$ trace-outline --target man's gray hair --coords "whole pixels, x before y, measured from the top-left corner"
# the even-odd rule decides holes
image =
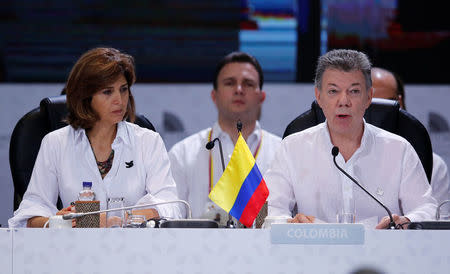
[[[315,86],[320,90],[321,88],[323,75],[326,69],[334,69],[347,72],[356,71],[361,71],[364,76],[367,90],[372,86],[371,73],[371,64],[369,59],[366,54],[358,51],[345,49],[336,49],[330,51],[318,58],[318,64],[316,69]]]

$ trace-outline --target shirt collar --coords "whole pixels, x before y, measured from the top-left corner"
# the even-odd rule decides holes
[[[371,138],[371,134],[367,124],[364,118],[363,119],[363,135],[361,141],[360,146],[355,152],[351,157],[352,159],[354,155],[367,148],[370,143]],[[327,125],[327,121],[325,121],[321,126],[325,128],[327,142],[329,149],[329,150],[331,154],[331,150],[334,146],[331,141],[331,138],[329,130]]]
[[[115,140],[114,139],[113,144],[119,141],[119,140],[123,141],[124,144],[127,145],[131,146],[132,145],[130,136],[128,130],[128,128],[125,121],[122,121],[118,123],[117,128],[117,132]]]
[[[85,129],[81,128],[77,128],[79,129],[74,129],[74,133],[75,143],[77,143],[82,142],[84,138],[87,140],[88,140],[85,132]],[[73,128],[72,125],[71,127]]]
[[[368,125],[363,117],[363,127],[364,125],[363,132],[363,136],[362,136],[360,148],[362,149],[366,148],[370,141],[370,139],[371,135],[369,130],[368,129]]]
[[[131,140],[125,121],[122,121],[118,123],[116,136],[113,142],[113,144],[117,143],[121,141],[126,145],[130,145],[131,147]],[[75,130],[75,141],[77,142],[81,142],[85,137],[85,140],[89,142],[86,133],[85,129],[81,128],[78,128],[80,129]]]
[[[320,126],[324,128],[326,143],[328,147],[328,152],[329,150],[331,154],[331,151],[334,146],[332,143],[331,138],[331,137],[327,124],[327,120],[325,120],[325,122],[318,126]]]

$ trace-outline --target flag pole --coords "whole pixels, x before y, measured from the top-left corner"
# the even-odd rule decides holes
[[[236,225],[235,225],[231,215],[232,214],[228,213],[228,220],[226,226],[228,228],[236,228]],[[238,133],[241,133],[242,127],[243,126],[241,121],[240,118],[237,122],[236,126],[237,128]],[[222,171],[225,172],[225,170]]]

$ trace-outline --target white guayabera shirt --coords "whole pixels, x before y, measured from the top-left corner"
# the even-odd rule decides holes
[[[446,200],[450,200],[450,179],[447,166],[443,159],[435,153],[433,153],[433,166],[431,182],[432,192],[433,197],[437,200],[439,204]]]
[[[296,202],[300,213],[313,216],[325,222],[336,222],[336,214],[346,203],[350,199],[354,200],[356,211],[356,222],[373,218],[378,221],[387,214],[385,210],[335,167],[331,151],[333,147],[327,126],[325,122],[316,126],[289,136],[284,139],[272,165],[264,176],[270,192],[268,200],[268,215],[273,216],[289,216]],[[431,195],[431,189],[419,158],[411,145],[403,138],[364,122],[364,131],[360,146],[346,163],[340,153],[336,158],[337,163],[373,195],[388,207],[393,214],[404,215],[412,221],[420,221],[434,218],[436,207],[436,201]]]
[[[211,186],[210,174],[213,178],[213,186],[217,183],[223,172],[220,157],[219,145],[216,143],[214,148],[210,151],[204,148],[209,139],[213,140],[218,137],[221,141],[223,148],[224,163],[226,168],[234,148],[234,144],[228,134],[222,130],[216,121],[212,128],[208,128],[188,137],[174,145],[169,152],[169,156],[180,199],[188,201],[191,206],[193,218],[208,218],[215,217],[207,215],[209,210],[213,213],[217,210],[221,211],[208,197]],[[255,128],[246,141],[249,148],[256,158],[256,162],[262,175],[269,166],[274,155],[280,144],[281,138],[262,129],[258,121]],[[212,172],[209,171],[210,159],[212,162]],[[217,207],[216,210],[211,210],[211,207]]]
[[[118,125],[117,133],[111,148],[115,151],[112,166],[106,176],[102,179],[92,150],[84,129],[75,129],[70,125],[47,134],[42,141],[28,188],[18,209],[9,221],[9,227],[24,227],[30,217],[39,216],[53,216],[57,211],[56,204],[59,195],[65,208],[72,202],[77,200],[83,181],[92,181],[92,188],[96,195],[96,200],[99,200],[101,209],[106,209],[106,201],[108,197],[124,197],[125,206],[146,203],[152,203],[177,199],[176,188],[170,169],[170,162],[163,142],[159,134],[130,123],[122,121]],[[179,206],[175,204],[169,204],[154,207],[161,217],[180,218],[181,214]]]

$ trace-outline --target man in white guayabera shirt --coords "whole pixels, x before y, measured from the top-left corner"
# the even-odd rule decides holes
[[[396,225],[406,229],[408,222],[432,219],[436,209],[436,201],[431,195],[431,189],[420,161],[413,147],[403,138],[364,122],[363,116],[371,101],[373,94],[371,78],[371,64],[366,55],[358,51],[341,49],[331,51],[320,57],[317,64],[315,83],[315,96],[326,117],[326,121],[312,128],[290,135],[284,139],[269,169],[264,176],[270,192],[268,200],[270,216],[282,215],[289,216],[296,203],[299,212],[290,222],[336,222],[338,211],[354,204],[356,222],[375,218],[373,225],[377,228],[386,228],[390,223],[385,210],[333,165],[332,147],[338,147],[339,152],[336,158],[337,164],[391,210]]]
[[[176,182],[179,198],[188,201],[191,205],[193,218],[213,218],[220,217],[221,225],[228,216],[207,198],[211,190],[223,173],[219,148],[218,144],[211,150],[207,150],[204,145],[217,137],[221,140],[225,165],[227,165],[238,137],[236,125],[239,120],[243,123],[242,134],[255,158],[258,166],[262,174],[268,167],[282,139],[264,130],[258,121],[266,94],[262,89],[263,83],[263,73],[260,65],[256,59],[247,53],[239,52],[233,52],[224,57],[216,67],[211,94],[211,98],[217,108],[218,114],[218,121],[208,128],[186,138],[173,146],[169,153],[173,175]]]

